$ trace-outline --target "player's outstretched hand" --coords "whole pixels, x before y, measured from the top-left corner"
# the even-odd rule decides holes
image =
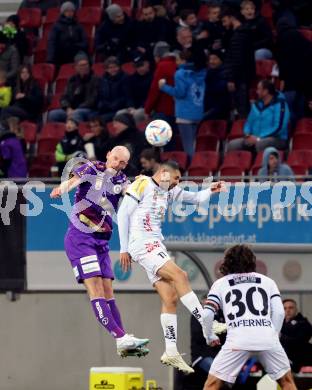
[[[120,253],[120,259],[121,267],[123,271],[123,272],[127,272],[130,268],[131,270],[131,258],[129,254],[130,253],[124,252],[126,253]]]
[[[56,198],[61,196],[61,190],[60,186],[56,187],[55,187],[50,194],[50,198]]]
[[[220,340],[218,336],[214,334],[210,335],[206,340],[208,345],[212,347],[215,347],[220,345]]]
[[[226,183],[227,182],[221,181],[213,183],[212,183],[210,187],[210,188],[213,194],[214,193],[223,192],[227,192]]]

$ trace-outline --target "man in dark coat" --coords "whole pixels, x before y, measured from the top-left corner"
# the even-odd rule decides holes
[[[72,63],[76,54],[82,51],[86,53],[88,50],[88,44],[87,37],[83,28],[75,19],[75,7],[73,3],[69,2],[65,2],[60,9],[61,14],[58,20],[54,25],[49,33],[47,53],[47,62],[52,63],[58,66],[68,63]]]
[[[222,16],[222,22],[225,27],[233,30],[233,33],[230,39],[225,58],[224,66],[225,68],[225,75],[227,79],[229,92],[232,94],[234,107],[241,118],[247,117],[249,110],[249,90],[250,84],[255,74],[255,64],[254,53],[250,31],[242,24],[240,13],[229,9],[224,12]]]
[[[291,363],[293,371],[298,372],[302,366],[312,366],[312,344],[308,342],[312,336],[312,325],[298,310],[296,302],[292,299],[285,299],[283,302],[285,313],[285,318],[283,326],[281,330],[281,338],[280,336],[281,343],[284,348]]]
[[[65,122],[68,117],[72,118],[77,122],[84,121],[88,121],[96,112],[98,104],[99,90],[100,81],[98,77],[94,75],[90,67],[88,57],[83,53],[75,55],[75,63],[77,74],[71,77],[68,82],[65,92],[60,101],[62,108],[53,110],[49,113],[48,121],[57,122]]]

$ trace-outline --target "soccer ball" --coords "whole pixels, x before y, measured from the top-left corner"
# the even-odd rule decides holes
[[[148,142],[149,143],[154,146],[160,147],[165,145],[171,140],[172,136],[172,130],[170,126],[166,121],[162,120],[154,120],[147,125],[145,132],[145,136]]]

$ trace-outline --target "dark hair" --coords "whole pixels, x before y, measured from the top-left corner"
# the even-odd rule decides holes
[[[153,148],[147,148],[142,151],[140,155],[140,158],[144,158],[149,161],[153,159],[157,162],[160,163],[160,156],[159,149]]]
[[[267,90],[268,91],[270,95],[274,96],[276,94],[276,90],[274,84],[269,80],[264,79],[259,82],[261,84],[262,88]]]
[[[232,17],[236,19],[241,22],[243,22],[243,17],[239,11],[235,9],[229,8],[231,7],[227,7],[223,9],[221,14],[221,18],[226,17]]]
[[[169,160],[165,161],[161,163],[161,167],[168,167],[173,170],[177,170],[181,171],[181,170],[178,163],[176,161],[172,160]]]
[[[247,246],[243,244],[239,244],[241,245],[236,245],[226,250],[223,263],[220,267],[220,272],[224,275],[240,273],[245,273],[254,272],[256,269],[256,257],[252,250]]]
[[[297,306],[297,302],[293,299],[289,298],[285,299],[282,301],[283,304],[287,302],[291,302],[292,303],[296,305],[294,306]]]
[[[33,84],[35,81],[32,74],[32,70],[31,65],[27,64],[20,65],[17,77],[16,88],[17,92],[21,92],[26,94],[29,93],[31,88],[32,88]],[[29,76],[28,80],[24,81],[22,81],[21,77],[21,73],[23,69],[27,69]]]
[[[186,20],[188,16],[193,14],[196,15],[195,11],[190,9],[182,9],[180,13],[180,18],[184,21]]]

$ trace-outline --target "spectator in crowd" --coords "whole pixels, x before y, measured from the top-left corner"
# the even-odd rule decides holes
[[[1,30],[0,32],[0,69],[6,72],[7,81],[10,85],[14,85],[15,79],[16,79],[20,62],[18,51],[14,45],[10,45],[7,38]]]
[[[218,119],[227,119],[229,115],[230,109],[230,96],[227,87],[227,81],[225,77],[224,70],[223,62],[224,58],[224,54],[219,50],[211,50],[209,56],[208,65],[209,65],[206,76],[205,83],[206,87],[205,90],[204,109],[205,113],[203,119],[203,120]]]
[[[159,149],[157,148],[147,148],[142,151],[140,155],[140,162],[142,169],[141,174],[148,176],[153,176],[160,166],[160,156]]]
[[[267,80],[263,80],[258,83],[257,89],[257,93],[259,100],[254,103],[244,126],[244,137],[232,140],[228,145],[228,150],[239,150],[243,149],[261,151],[270,146],[272,146],[278,149],[286,149],[288,145],[288,136],[289,110],[284,95],[276,90],[273,84]]]
[[[304,115],[304,97],[310,95],[312,90],[312,79],[311,75],[312,63],[312,42],[308,40],[299,32],[295,23],[290,19],[286,17],[282,17],[277,24],[277,39],[276,43],[277,49],[277,60],[279,68],[279,75],[281,82],[281,88],[284,93],[290,109],[291,114],[292,124],[293,124]]]
[[[11,117],[11,116],[16,117],[21,121],[25,120],[36,121],[38,120],[42,110],[44,97],[41,89],[36,80],[33,78],[30,65],[25,65],[20,68],[18,77],[15,86],[14,92],[13,101],[12,105],[3,110],[1,117],[5,119]]]
[[[83,27],[77,21],[75,17],[75,5],[71,2],[68,1],[63,3],[60,9],[60,16],[58,20],[54,25],[49,33],[47,51],[47,62],[52,63],[59,67],[63,64],[74,62],[74,57],[81,51],[87,53],[88,49],[88,41]]]
[[[256,14],[256,7],[253,1],[249,0],[244,0],[241,4],[241,13],[245,20],[245,24],[250,30],[252,34],[253,47],[255,52],[255,60],[271,59],[272,57],[273,37],[271,29],[268,23],[264,17],[260,14]]]
[[[177,58],[178,69],[175,74],[174,81],[174,86],[167,84],[165,79],[159,79],[159,86],[160,90],[175,98],[175,113],[177,125],[180,133],[184,150],[188,155],[191,160],[195,149],[195,144],[198,124],[203,117],[204,109],[205,80],[206,76],[206,58],[203,52],[201,59],[199,55],[192,57],[192,53],[182,52]]]
[[[177,43],[176,48],[179,52],[180,51],[190,50],[193,46],[193,37],[191,29],[188,27],[180,27],[177,29],[176,38]]]
[[[49,8],[55,8],[61,6],[64,2],[65,4],[66,0],[23,0],[20,6],[20,8],[40,8],[44,16]],[[80,0],[72,0],[72,3],[76,6],[74,7],[78,8],[80,4]]]
[[[62,108],[50,111],[48,121],[57,122],[65,122],[68,117],[72,117],[76,122],[87,121],[96,113],[98,102],[100,80],[93,73],[91,69],[88,57],[83,53],[78,53],[75,57],[75,64],[76,74],[71,77],[68,81],[64,95],[61,98],[60,103]]]
[[[156,43],[160,41],[171,42],[173,35],[172,28],[171,24],[167,18],[161,17],[156,16],[156,13],[154,7],[148,3],[142,7],[140,20],[136,23],[135,30],[135,34],[136,50],[145,55],[148,60],[151,61],[153,60],[153,49]]]
[[[114,130],[115,130],[111,138],[110,143],[109,150],[118,145],[121,145],[127,147],[131,154],[131,158],[130,159],[127,168],[123,171],[129,176],[135,176],[139,173],[140,161],[140,155],[143,149],[148,146],[143,133],[137,130],[134,119],[130,113],[116,115],[113,120]]]
[[[130,57],[131,48],[134,46],[134,24],[118,4],[112,4],[105,9],[106,15],[104,20],[100,27],[98,28],[95,39],[95,49],[98,57],[99,57],[103,60],[111,56],[117,56],[120,62],[126,62]]]
[[[208,15],[208,19],[205,23],[205,27],[208,32],[209,36],[209,48],[216,50],[220,50],[223,46],[222,42],[224,35],[225,30],[221,22],[221,7],[220,3],[216,2],[216,3],[212,2],[209,6]]]
[[[281,331],[280,341],[287,354],[288,357],[291,363],[292,371],[298,372],[302,366],[312,366],[312,344],[309,342],[312,336],[312,326],[308,319],[304,317],[298,310],[296,301],[292,299],[285,299],[283,302],[285,313],[285,319]]]
[[[144,106],[151,84],[153,75],[150,69],[150,63],[143,56],[139,56],[134,59],[134,65],[136,69],[135,73],[127,77],[127,87],[128,101],[129,107],[118,111],[118,114],[128,112],[134,117],[136,123],[138,124],[145,120],[146,116],[145,117]]]
[[[7,84],[6,72],[2,70],[0,70],[0,111],[2,115],[2,113],[4,108],[8,107],[10,105],[12,98],[12,87],[8,85]]]
[[[174,76],[177,68],[175,55],[171,54],[169,45],[165,42],[159,42],[155,45],[153,53],[156,65],[156,67],[151,85],[145,104],[145,113],[150,116],[151,115],[153,119],[162,119],[174,126],[175,121],[174,114],[174,99],[160,90],[158,83],[160,79],[165,79],[168,85],[174,85]]]
[[[100,95],[98,107],[101,116],[105,122],[111,121],[115,115],[119,110],[127,108],[131,106],[129,102],[127,84],[128,86],[128,76],[122,71],[119,60],[113,56],[106,59],[105,64],[105,73],[101,81],[100,88]]]
[[[66,164],[71,158],[80,156],[84,156],[84,152],[85,150],[84,146],[84,142],[78,131],[78,122],[71,118],[66,120],[65,131],[65,135],[56,146],[55,157],[59,172],[59,175],[61,175]]]
[[[229,92],[231,92],[233,99],[233,105],[239,116],[243,118],[248,115],[249,107],[249,90],[250,84],[255,74],[255,67],[254,52],[249,30],[241,23],[241,15],[231,10],[226,10],[222,16],[222,20],[224,27],[233,30],[226,53],[224,65],[225,67],[225,75],[227,79]]]
[[[24,58],[28,53],[28,43],[25,31],[23,31],[20,27],[20,19],[18,15],[14,14],[15,15],[10,15],[7,19],[4,26],[4,31],[8,26],[11,30],[11,36],[7,38],[9,43],[15,45],[19,54],[21,64],[22,63],[23,63]]]
[[[107,153],[109,151],[108,147],[109,141],[109,134],[105,123],[101,117],[95,117],[90,120],[89,124],[91,132],[86,134],[83,138],[85,142],[85,148],[87,152],[89,160],[104,160]]]
[[[294,178],[294,174],[290,167],[286,163],[282,163],[280,155],[277,149],[273,147],[269,147],[264,150],[263,157],[262,167],[259,169],[258,173],[259,181],[263,182],[269,180],[275,182],[288,179],[291,180]]]
[[[27,178],[27,164],[22,142],[18,137],[17,134],[9,129],[4,129],[0,136],[0,169],[2,172],[2,176],[6,178]]]
[[[203,39],[207,39],[208,37],[208,32],[206,28],[204,23],[200,21],[198,21],[197,17],[194,11],[189,9],[185,9],[181,11],[179,21],[179,26],[188,28],[191,30],[193,38],[198,40]]]

